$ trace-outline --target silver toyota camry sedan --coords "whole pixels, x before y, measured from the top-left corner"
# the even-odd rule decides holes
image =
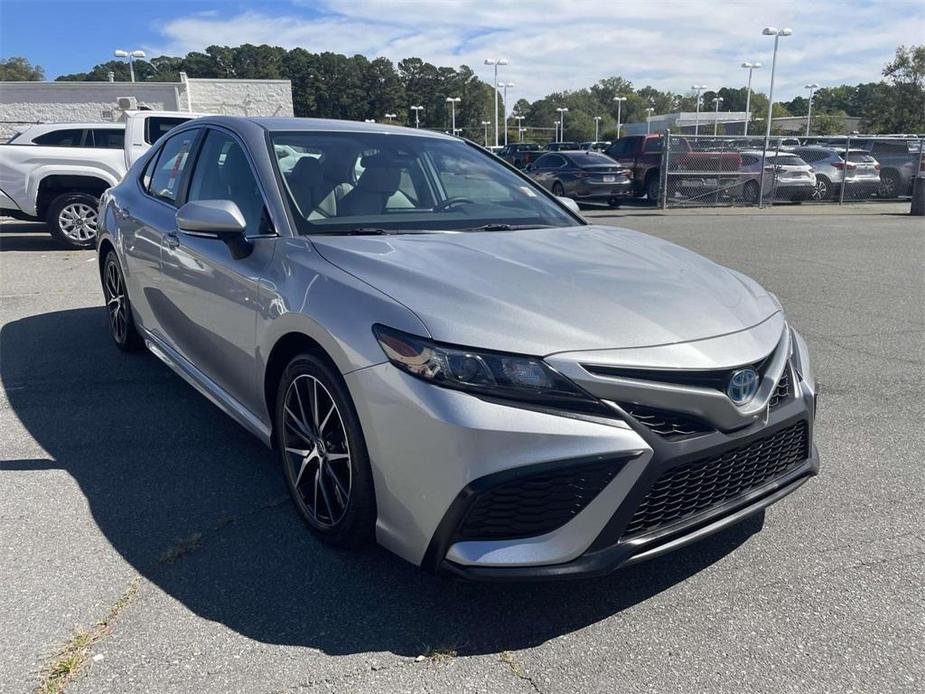
[[[804,341],[788,322],[776,297],[749,278],[675,245],[634,231],[588,224],[569,205],[470,142],[430,132],[373,124],[319,120],[214,117],[194,120],[169,132],[102,198],[98,240],[99,268],[112,337],[122,350],[145,347],[276,453],[294,501],[311,530],[331,545],[354,546],[373,539],[412,563],[472,579],[513,579],[598,575],[685,545],[761,510],[797,488],[819,469],[812,440],[816,389]]]

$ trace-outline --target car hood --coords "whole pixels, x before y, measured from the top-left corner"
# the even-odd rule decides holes
[[[486,232],[312,237],[316,249],[331,263],[375,287],[410,309],[422,320],[435,340],[461,345],[544,356],[555,352],[654,346],[703,339],[753,327],[781,309],[775,298],[752,280],[677,245],[637,232],[604,225],[500,232]]]

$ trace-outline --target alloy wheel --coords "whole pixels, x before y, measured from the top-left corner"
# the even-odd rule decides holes
[[[121,273],[118,266],[113,260],[106,264],[104,287],[106,304],[113,336],[118,343],[122,344],[126,342],[128,334],[128,321],[124,285]]]
[[[307,373],[298,376],[289,384],[284,400],[284,423],[282,434],[288,476],[296,492],[297,499],[311,522],[321,528],[331,528],[343,519],[349,506],[352,484],[352,470],[350,450],[343,418],[331,394],[321,381]]]
[[[812,200],[826,200],[828,197],[828,185],[825,180],[817,178],[815,186],[812,193]]]
[[[76,242],[85,242],[95,238],[97,231],[97,209],[85,203],[76,202],[64,206],[58,214],[58,224],[61,231],[66,237]]]

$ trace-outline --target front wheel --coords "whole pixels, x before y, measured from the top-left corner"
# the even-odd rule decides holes
[[[294,358],[284,371],[277,392],[274,432],[275,442],[280,453],[288,487],[298,509],[311,530],[324,542],[341,547],[359,546],[372,538],[376,516],[374,491],[369,460],[358,418],[350,396],[341,378],[326,361],[307,352]]]
[[[46,219],[51,235],[58,241],[69,248],[78,249],[92,248],[96,242],[99,198],[87,193],[65,193],[53,199],[48,208]]]
[[[900,192],[900,178],[897,172],[890,170],[881,172],[880,180],[880,184],[878,193],[879,197],[888,198],[897,198]]]
[[[834,190],[830,181],[825,176],[817,176],[815,186],[812,195],[812,199],[820,201],[828,200],[832,197]]]
[[[565,197],[565,192],[564,188],[561,183],[557,181],[553,184],[552,191],[553,194],[558,197]]]
[[[645,186],[646,196],[649,202],[653,204],[658,204],[660,191],[660,179],[658,175],[651,175],[648,179]]]

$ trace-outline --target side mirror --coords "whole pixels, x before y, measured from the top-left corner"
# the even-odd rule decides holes
[[[176,212],[176,224],[179,231],[189,235],[217,239],[223,241],[228,247],[233,257],[239,259],[248,256],[252,248],[250,243],[245,237],[246,221],[238,206],[230,200],[201,200],[186,203]]]
[[[580,210],[579,206],[576,201],[569,197],[557,196],[557,200],[571,211],[576,214],[580,214]]]

